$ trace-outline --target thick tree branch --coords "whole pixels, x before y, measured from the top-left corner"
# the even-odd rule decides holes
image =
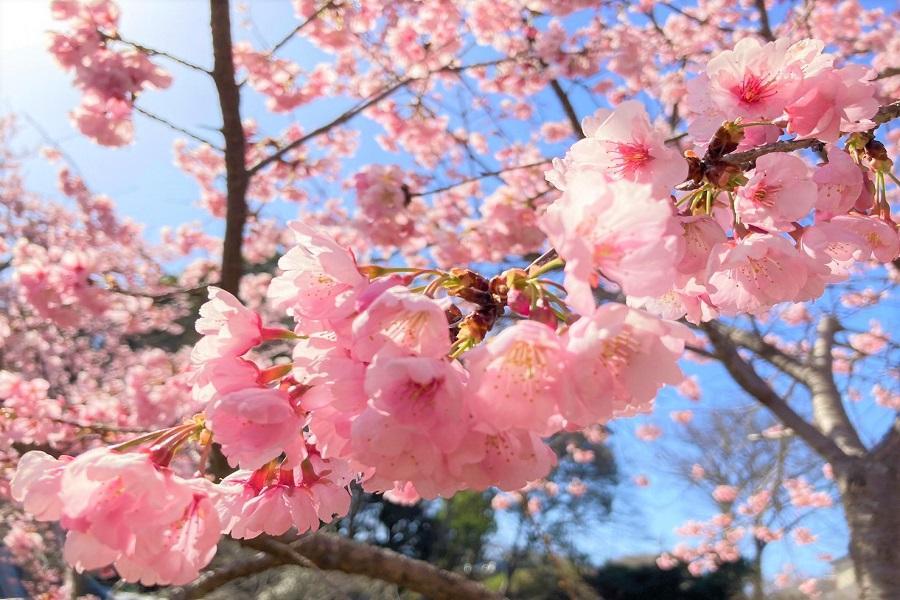
[[[220,569],[206,572],[195,582],[171,591],[168,597],[174,600],[187,600],[199,598],[234,580],[256,574],[275,567],[292,564],[307,568],[338,571],[349,574],[360,575],[394,584],[419,593],[432,600],[501,600],[502,596],[492,592],[480,584],[455,573],[443,570],[423,561],[412,559],[391,551],[319,531],[316,535],[307,535],[288,544],[271,538],[260,538],[242,541],[244,545],[262,550],[260,554]]]
[[[807,385],[810,369],[797,359],[764,340],[762,336],[756,333],[729,326],[718,321],[717,325],[720,331],[738,346],[752,351],[757,355],[802,384]]]
[[[580,121],[569,97],[557,79],[550,79],[550,85],[552,90],[559,101],[569,121],[574,133],[579,139],[583,139],[585,136],[582,130]]]
[[[291,564],[280,557],[262,552],[248,559],[230,564],[220,569],[205,572],[195,581],[190,584],[170,590],[166,596],[172,600],[192,600],[201,598],[222,586],[232,581],[260,573],[272,568],[286,564]]]
[[[210,19],[214,56],[213,78],[216,84],[223,121],[222,130],[225,141],[226,191],[226,229],[223,247],[220,281],[221,287],[237,296],[243,271],[242,242],[248,212],[246,196],[250,176],[245,166],[245,136],[240,113],[240,91],[235,79],[233,58],[229,0],[210,0]]]
[[[498,600],[501,596],[490,591],[480,584],[455,573],[442,570],[426,562],[409,558],[388,550],[356,542],[330,534],[321,533],[305,537],[290,546],[320,568],[371,577],[413,590],[432,600]]]
[[[878,443],[874,445],[870,452],[876,461],[895,460],[900,453],[900,416],[894,418],[893,424]]]
[[[847,458],[836,443],[796,413],[740,355],[736,346],[716,322],[703,324],[702,329],[706,332],[716,352],[717,356],[734,380],[749,394],[778,417],[785,426],[789,427],[814,450],[826,460],[835,463]]]
[[[812,398],[814,420],[819,429],[839,446],[845,454],[858,456],[864,455],[866,451],[844,408],[841,397],[833,377],[833,363],[832,352],[835,335],[842,328],[834,315],[826,315],[819,322],[817,328],[817,336],[810,354],[810,375],[808,379],[808,385]]]

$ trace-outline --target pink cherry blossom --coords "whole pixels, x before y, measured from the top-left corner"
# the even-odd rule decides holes
[[[73,459],[67,456],[57,459],[41,451],[31,451],[24,454],[18,463],[15,475],[10,484],[12,498],[17,501],[23,503],[25,510],[38,520],[45,521],[56,520],[60,518],[62,507],[62,502],[59,496],[63,469]]]
[[[821,593],[818,589],[818,580],[811,578],[805,580],[799,584],[797,589],[808,597],[811,598],[821,598]]]
[[[808,289],[811,283],[816,290],[815,280],[821,277],[824,270],[782,237],[766,234],[752,234],[739,240],[719,244],[713,250],[709,265],[709,281],[717,290],[709,297],[724,312],[734,313],[738,312],[759,313],[781,302],[803,300],[816,294]]]
[[[199,363],[226,356],[239,357],[261,342],[263,338],[261,318],[258,314],[246,308],[231,294],[212,285],[208,290],[210,300],[202,305],[199,310],[200,315],[195,324],[196,331],[204,336],[194,347],[192,354],[192,361]]]
[[[301,434],[302,423],[287,393],[279,389],[260,387],[247,387],[217,395],[206,410],[206,424],[213,433],[215,441],[219,443],[230,465],[253,470],[279,456],[284,450],[293,461],[301,458],[303,441]]]
[[[694,412],[690,410],[683,410],[679,411],[674,411],[670,412],[670,418],[676,423],[684,425],[690,423],[693,419]]]
[[[586,137],[572,146],[562,163],[556,164],[556,171],[547,177],[562,189],[567,188],[566,175],[576,170],[597,170],[611,180],[622,178],[633,182],[651,184],[653,197],[665,198],[674,186],[682,182],[687,174],[687,165],[676,150],[664,144],[665,135],[651,125],[649,118],[643,105],[636,101],[627,101],[620,104],[613,110],[600,109],[592,116],[584,119],[582,128]]]
[[[653,296],[667,292],[682,252],[681,229],[667,200],[655,198],[649,186],[622,181],[608,182],[598,173],[580,169],[567,177],[567,186],[564,195],[550,206],[541,221],[541,226],[565,262],[565,284],[568,294],[567,303],[583,314],[589,314],[595,304],[591,291],[598,281],[598,271],[622,287],[625,294]]]
[[[679,272],[686,275],[700,275],[705,279],[705,271],[712,248],[717,244],[728,240],[725,232],[715,219],[709,216],[688,216],[679,218],[683,233],[684,246],[685,250],[681,260],[677,267]]]
[[[863,178],[859,167],[847,152],[831,147],[827,151],[828,162],[816,168],[813,175],[813,180],[817,186],[818,191],[815,205],[817,218],[827,219],[837,215],[844,214],[854,206],[862,191],[863,185]]]
[[[860,353],[867,354],[875,354],[882,351],[887,345],[890,340],[890,336],[884,330],[879,322],[871,320],[869,330],[865,332],[852,334],[848,336],[848,340],[851,346]]]
[[[725,485],[719,485],[714,490],[712,494],[713,498],[718,502],[727,503],[732,502],[737,498],[738,492],[736,487]]]
[[[460,451],[451,455],[449,467],[452,473],[466,483],[467,487],[478,490],[493,486],[507,491],[521,489],[526,483],[543,478],[556,463],[556,454],[536,435],[529,432],[510,430],[505,432],[491,433],[471,432],[461,441]]]
[[[656,558],[656,564],[660,569],[665,570],[670,570],[674,568],[679,564],[677,559],[676,559],[668,553],[664,553]]]
[[[692,401],[697,403],[700,399],[702,394],[698,378],[692,375],[687,377],[675,387],[679,394]]]
[[[788,51],[789,41],[784,39],[762,44],[754,37],[746,37],[736,43],[733,49],[722,51],[707,62],[704,74],[688,82],[688,101],[695,113],[720,114],[749,119],[772,119],[780,115],[789,101],[793,98],[799,81],[800,70],[790,64]]]
[[[365,285],[366,279],[359,273],[353,255],[330,238],[308,225],[295,221],[290,224],[297,243],[279,261],[279,266],[284,272],[272,280],[268,290],[268,298],[277,309],[287,311],[297,318],[316,320],[346,317],[353,309],[353,301]]]
[[[253,538],[265,533],[272,535],[281,535],[293,526],[299,533],[318,530],[321,521],[328,523],[337,515],[342,517],[350,508],[350,495],[344,487],[349,480],[345,466],[332,460],[323,460],[312,454],[303,466],[295,469],[266,467],[255,472],[243,470],[234,472],[223,480],[225,492],[217,507],[227,531],[235,538],[246,539]]]
[[[597,308],[594,312],[576,321],[562,337],[569,356],[568,370],[572,391],[566,398],[570,404],[564,407],[561,414],[572,423],[587,424],[598,421],[604,422],[615,416],[648,410],[661,385],[679,383],[684,377],[676,363],[690,334],[686,328],[679,324],[660,320],[646,313],[620,305],[607,304]]]
[[[772,495],[768,490],[763,490],[748,497],[746,503],[738,508],[739,512],[752,516],[760,514],[770,504]]]
[[[804,78],[793,98],[785,108],[788,118],[788,131],[803,137],[816,138],[826,141],[836,142],[843,132],[863,131],[873,127],[874,123],[870,120],[878,110],[878,102],[874,97],[876,88],[872,81],[874,75],[871,70],[860,65],[849,65],[840,69],[825,69],[810,77]]]
[[[753,225],[768,231],[788,231],[794,229],[793,222],[800,220],[808,214],[816,203],[817,193],[816,185],[810,179],[807,167],[801,158],[789,155],[768,154],[758,159],[752,177],[737,193],[735,206],[740,222],[746,225]]]
[[[17,475],[16,494],[42,518],[59,517],[60,523],[68,532],[64,553],[65,560],[78,570],[95,569],[113,562],[123,577],[146,584],[183,584],[193,580],[214,555],[220,534],[219,522],[211,503],[212,484],[205,480],[185,480],[173,474],[167,467],[156,465],[148,452],[121,453],[97,447],[73,459],[53,464],[53,459],[39,452],[23,463],[21,475]],[[37,476],[33,469],[40,465],[44,474]]]
[[[809,529],[804,527],[798,527],[792,531],[792,536],[795,542],[799,545],[808,545],[813,543],[817,540],[817,536],[813,535]]]
[[[394,504],[405,506],[413,506],[422,499],[411,482],[397,482],[393,488],[384,493],[384,498]],[[492,502],[492,506],[495,504]]]
[[[698,464],[694,464],[691,468],[690,474],[692,479],[696,481],[702,480],[706,474],[705,470],[702,466]]]
[[[640,440],[646,442],[654,441],[662,436],[662,429],[654,425],[646,424],[640,426],[635,429],[635,436]]]
[[[463,423],[462,405],[460,401],[464,394],[465,372],[455,364],[443,359],[434,359],[426,357],[394,357],[378,354],[366,370],[365,390],[370,399],[371,406],[383,413],[390,414],[399,424],[416,426],[424,430],[443,430],[460,433],[459,428]]]
[[[412,293],[406,287],[394,286],[381,293],[368,308],[355,318],[352,326],[353,336],[352,353],[358,360],[369,361],[376,353],[413,354],[437,358],[445,356],[450,351],[450,343],[444,311],[438,302],[421,294]]]
[[[549,326],[533,321],[520,321],[466,355],[466,366],[470,373],[468,405],[475,417],[499,430],[518,428],[534,431],[540,434],[549,432],[549,419],[558,412],[557,406],[567,394],[564,372],[566,366],[565,355],[559,336]]]

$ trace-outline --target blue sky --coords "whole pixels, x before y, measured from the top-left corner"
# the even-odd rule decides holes
[[[66,114],[79,102],[80,93],[71,86],[69,74],[59,70],[45,49],[43,32],[52,27],[46,2],[37,0],[0,0],[0,113],[20,114],[19,146],[26,152],[53,140],[71,158],[93,190],[113,197],[121,213],[146,224],[146,236],[157,240],[160,227],[198,220],[208,232],[221,233],[223,225],[195,205],[199,192],[192,181],[172,164],[172,142],[179,136],[161,124],[136,116],[136,144],[116,151],[95,145],[72,129]],[[688,518],[706,519],[716,510],[708,497],[688,488],[656,465],[647,445],[634,439],[633,428],[647,419],[616,421],[612,443],[620,462],[623,480],[613,520],[582,542],[599,559],[644,552],[657,552],[677,543],[672,528]],[[121,35],[205,66],[211,65],[207,4],[198,0],[122,0]],[[148,92],[140,101],[145,108],[214,140],[220,118],[211,80],[162,59],[157,61],[174,75],[173,87],[163,92]],[[250,40],[257,47],[268,47],[296,25],[290,2],[249,2],[249,13],[236,18],[238,38]],[[668,390],[662,393],[654,422],[671,433],[673,427],[667,412],[681,408],[695,408],[700,414],[720,404],[731,406],[743,401],[726,378],[707,367],[686,366],[689,371],[702,375],[705,401],[697,408]],[[315,103],[285,116],[266,113],[262,99],[252,92],[243,94],[243,114],[256,118],[262,131],[273,136],[295,119],[310,129],[338,114],[334,103]],[[776,550],[769,555],[768,572],[774,573],[785,559],[795,560],[813,573],[823,571],[814,554],[824,549],[840,557],[846,540],[840,519],[830,513],[821,517],[829,531],[824,540],[827,548],[818,548],[810,555],[786,556]],[[27,184],[35,191],[57,196],[55,170],[39,160],[26,161]],[[385,156],[373,139],[378,129],[360,120],[363,143],[359,163],[401,161],[396,157]],[[318,52],[297,39],[285,48],[283,55],[307,64],[314,61]],[[875,430],[891,415],[877,406],[859,419]],[[629,483],[635,473],[647,473],[654,484],[639,490]],[[593,110],[593,101],[576,96],[576,106],[583,117]],[[887,330],[898,327],[898,315],[881,314]],[[291,218],[294,207],[271,208],[281,219]],[[550,101],[546,106],[557,120],[561,118]],[[254,27],[239,27],[249,14]],[[865,318],[856,325],[865,328]]]

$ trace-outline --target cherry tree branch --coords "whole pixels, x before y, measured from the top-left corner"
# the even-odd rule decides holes
[[[888,67],[878,73],[874,80],[879,80],[888,78],[900,75],[900,67]]]
[[[403,79],[385,88],[379,93],[356,105],[331,121],[287,144],[272,154],[258,162],[247,170],[248,175],[252,176],[272,163],[281,159],[285,154],[311,140],[350,120],[363,111],[386,98],[409,83],[414,79]]]
[[[191,600],[201,598],[212,592],[220,587],[238,579],[254,575],[275,567],[289,564],[283,558],[263,552],[261,552],[248,559],[232,563],[222,568],[205,572],[193,583],[170,590],[166,596],[172,600]]]
[[[144,109],[136,104],[132,104],[133,109],[140,114],[169,128],[177,132],[187,136],[195,141],[206,145],[220,152],[225,152],[222,147],[186,129],[174,124],[166,119]]]
[[[168,597],[174,600],[187,600],[199,598],[234,580],[256,574],[275,567],[292,564],[307,568],[338,571],[349,574],[360,575],[394,584],[419,593],[432,600],[499,600],[503,597],[492,592],[480,584],[458,574],[443,570],[423,561],[409,558],[395,552],[326,533],[320,532],[314,535],[307,535],[291,543],[286,543],[270,538],[261,538],[243,542],[248,546],[263,551],[253,557],[204,574],[195,582],[171,591]]]
[[[900,451],[900,416],[896,416],[892,425],[879,442],[874,445],[869,454],[879,461],[895,460]]]
[[[662,1],[657,3],[687,18],[692,21],[701,25],[708,25],[710,21],[709,17],[705,18],[701,18],[667,1]],[[732,33],[736,30],[732,27],[725,26],[721,25],[716,25],[716,28],[721,31]]]
[[[833,463],[843,460],[847,457],[836,443],[799,415],[788,405],[738,352],[738,348],[717,322],[709,322],[702,326],[714,348],[717,357],[735,381],[749,394],[779,418],[785,426],[789,427],[824,459]]]
[[[550,85],[552,90],[559,101],[563,109],[576,137],[582,140],[585,136],[582,129],[580,120],[568,95],[562,87],[559,81],[555,78],[550,80]]]
[[[270,57],[277,53],[280,49],[293,39],[298,33],[311,23],[318,19],[324,12],[336,4],[336,0],[329,0],[316,9],[307,19],[300,23],[292,30],[280,40],[269,50],[268,55]]]
[[[214,57],[214,67],[212,75],[217,89],[223,122],[222,131],[225,143],[226,189],[226,226],[221,265],[220,284],[222,288],[237,296],[243,271],[242,245],[248,210],[246,196],[250,177],[245,164],[245,136],[240,113],[240,91],[235,79],[231,33],[230,4],[228,0],[210,0],[210,20]]]
[[[864,455],[866,450],[856,430],[852,425],[843,405],[840,393],[834,380],[832,351],[836,333],[842,328],[835,315],[826,315],[818,322],[816,339],[810,353],[810,374],[808,378],[808,385],[812,398],[814,420],[819,429],[839,446],[846,455],[857,456]]]
[[[824,142],[813,138],[808,139],[792,140],[780,141],[764,145],[754,149],[742,152],[733,153],[723,156],[721,160],[730,164],[741,166],[751,163],[761,156],[776,152],[792,152],[798,150],[810,148],[824,148]]]
[[[552,159],[544,159],[544,160],[533,162],[528,164],[520,165],[492,171],[483,172],[471,177],[441,187],[419,192],[411,193],[409,197],[422,197],[442,192],[476,181],[486,178],[499,176],[509,172],[541,166],[550,163]]]
[[[252,176],[269,165],[283,158],[285,154],[301,146],[307,142],[326,133],[335,127],[342,125],[370,107],[383,100],[412,82],[423,80],[434,74],[445,73],[461,73],[470,69],[485,68],[516,60],[518,57],[505,57],[505,58],[464,65],[448,65],[429,73],[422,77],[409,77],[398,80],[375,95],[359,103],[334,119],[305,135],[283,146],[267,157],[247,169],[248,176]]]
[[[432,600],[498,600],[503,597],[490,591],[479,583],[457,574],[440,569],[424,561],[409,558],[392,551],[342,538],[332,534],[319,533],[301,539],[291,544],[292,548],[320,568],[327,570],[337,570],[347,573],[371,577],[413,590]]]
[[[900,99],[887,105],[880,107],[878,111],[872,120],[878,125],[883,124],[900,117]]]
[[[807,385],[810,373],[810,369],[796,358],[765,341],[763,337],[757,333],[729,326],[717,320],[717,328],[736,345],[751,351],[802,384]]]
[[[117,41],[132,47],[141,52],[150,56],[160,56],[172,61],[185,67],[211,76],[214,73],[205,68],[173,55],[167,52],[148,47],[138,43],[123,38],[117,33],[111,36],[98,31],[102,37],[110,40]]]
[[[817,139],[809,138],[805,139],[785,140],[767,144],[747,151],[734,153],[723,156],[721,160],[730,164],[741,166],[751,163],[761,156],[775,152],[791,152],[797,150],[811,148],[818,151],[824,149],[825,143]],[[900,101],[896,101],[880,108],[871,120],[878,126],[900,117]]]
[[[755,0],[755,5],[759,14],[760,24],[759,35],[768,41],[773,41],[776,39],[772,30],[768,13],[765,2],[765,0]]]

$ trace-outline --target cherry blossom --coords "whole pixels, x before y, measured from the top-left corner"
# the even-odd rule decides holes
[[[626,294],[654,296],[668,291],[668,279],[673,277],[683,249],[679,226],[668,203],[652,196],[650,187],[624,181],[608,182],[600,174],[580,170],[567,177],[565,194],[549,207],[540,224],[565,262],[566,284],[569,304],[584,314],[589,313],[595,304],[590,290],[598,281],[598,271],[621,286]],[[620,200],[627,197],[627,203]]]

